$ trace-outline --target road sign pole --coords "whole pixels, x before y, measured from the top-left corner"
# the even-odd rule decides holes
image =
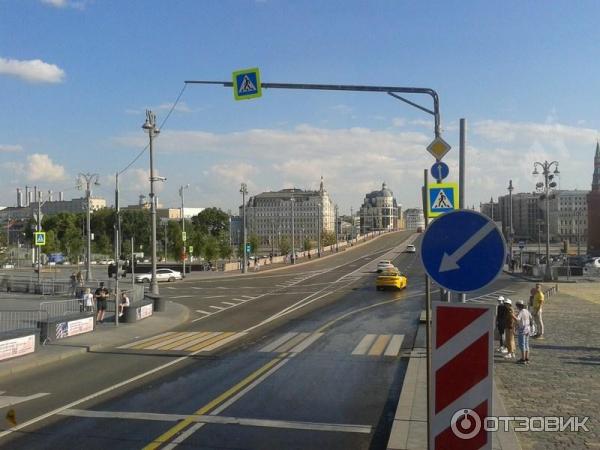
[[[427,392],[427,436],[430,436],[431,427],[430,416],[431,418],[430,403],[430,387],[431,365],[431,323],[430,319],[431,309],[431,301],[430,282],[428,274],[425,272],[426,319],[426,350],[427,368],[426,372]],[[424,173],[424,183],[422,195],[425,226],[425,230],[428,225],[428,184],[428,172],[425,168]],[[427,449],[430,448],[428,439]]]
[[[465,209],[465,168],[466,134],[466,119],[461,117],[460,122],[459,158],[459,209]],[[466,302],[466,294],[462,293],[459,296],[459,300],[462,304]]]
[[[41,191],[38,191],[37,202],[38,209],[37,220],[37,230],[38,232],[42,230],[41,225]],[[40,246],[36,246],[37,265],[38,273],[38,284],[40,283],[41,279],[41,250]]]

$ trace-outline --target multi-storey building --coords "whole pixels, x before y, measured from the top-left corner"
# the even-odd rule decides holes
[[[539,193],[518,193],[512,195],[512,215],[514,238],[516,240],[535,241],[542,237],[545,232],[545,226],[544,211],[540,208]],[[504,235],[508,240],[510,229],[510,199],[509,195],[505,195],[498,198],[498,204],[499,216],[497,220],[501,221]]]
[[[600,256],[600,144],[597,142],[594,160],[594,168],[591,191],[587,196],[587,215],[588,225],[587,248],[588,254],[595,256]]]
[[[405,230],[416,230],[419,228],[424,229],[425,225],[425,222],[423,210],[419,208],[411,208],[405,210],[404,215]]]
[[[376,230],[394,230],[398,229],[398,219],[401,208],[399,208],[391,190],[387,188],[386,183],[382,183],[382,190],[373,191],[365,195],[365,198],[359,212],[361,234]]]
[[[501,219],[500,209],[499,202],[494,202],[492,197],[490,198],[490,202],[486,203],[480,203],[480,212],[496,222],[500,221]]]
[[[294,188],[277,191],[265,192],[249,198],[246,205],[246,224],[248,236],[255,234],[259,237],[260,246],[266,249],[278,249],[281,238],[286,237],[291,244],[293,228],[293,237],[296,249],[300,249],[305,239],[317,242],[320,232],[335,232],[335,205],[324,187],[323,178],[318,191],[305,190]],[[240,205],[239,214],[243,218],[243,207]]]
[[[551,238],[556,241],[567,241],[571,243],[583,242],[587,241],[587,197],[590,191],[576,190],[556,190],[552,195],[549,203],[550,207],[550,232]]]

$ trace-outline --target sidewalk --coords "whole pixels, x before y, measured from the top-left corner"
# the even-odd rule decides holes
[[[156,312],[149,318],[130,324],[123,323],[117,327],[112,323],[97,324],[93,332],[88,333],[55,341],[45,345],[40,345],[38,351],[32,354],[0,362],[0,380],[5,377],[50,364],[91,351],[115,347],[138,338],[148,337],[171,329],[187,321],[190,311],[184,306],[168,300],[164,312]]]

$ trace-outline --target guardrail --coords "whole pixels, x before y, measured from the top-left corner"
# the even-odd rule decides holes
[[[18,310],[13,311],[0,311],[0,333],[13,331],[35,329],[39,328],[41,323],[47,321],[48,315],[46,311]]]
[[[58,318],[70,315],[78,314],[84,311],[80,299],[69,299],[67,300],[59,300],[55,301],[41,302],[39,308],[40,311],[46,311],[48,318]]]
[[[70,280],[47,278],[42,278],[39,282],[35,276],[24,277],[20,277],[13,275],[5,275],[0,280],[0,288],[8,292],[15,292],[30,293],[44,295],[67,295],[73,293],[73,288]]]

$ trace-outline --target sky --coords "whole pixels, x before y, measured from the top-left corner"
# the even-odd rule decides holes
[[[160,205],[178,207],[180,186],[190,184],[185,195],[186,207],[218,207],[235,212],[241,203],[240,182],[247,183],[250,195],[290,187],[317,189],[320,178],[343,214],[359,207],[367,193],[386,183],[404,208],[419,206],[423,173],[435,160],[425,149],[434,137],[432,116],[382,93],[366,93],[265,89],[261,98],[235,102],[231,87],[184,84],[186,80],[231,81],[232,71],[258,66],[263,82],[374,85],[433,88],[439,95],[443,138],[453,147],[443,160],[451,167],[447,181],[458,181],[458,119],[467,119],[466,202],[470,207],[504,194],[511,178],[517,192],[533,191],[537,179],[531,174],[534,161],[559,161],[562,189],[590,189],[594,151],[600,128],[600,59],[598,55],[600,3],[593,1],[514,1],[492,2],[471,1],[231,0],[210,1],[106,0],[0,0],[0,206],[16,205],[16,188],[36,185],[42,190],[63,191],[67,199],[84,195],[76,188],[79,173],[98,173],[101,183],[92,192],[113,204],[116,173],[120,173],[121,204],[132,204],[149,191],[148,135],[141,129],[147,108],[156,113],[161,132],[155,141],[155,168],[166,181],[157,184]],[[432,109],[430,97],[413,94],[409,99]]]

